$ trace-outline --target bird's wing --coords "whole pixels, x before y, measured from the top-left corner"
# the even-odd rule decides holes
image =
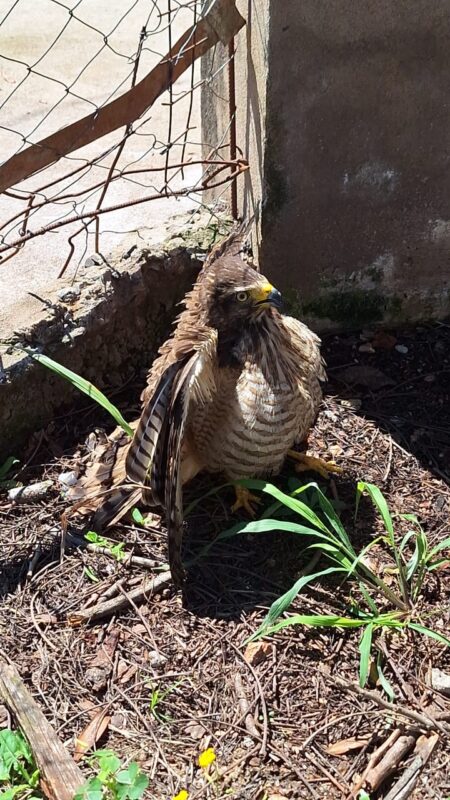
[[[183,517],[182,488],[180,473],[182,443],[189,412],[192,406],[211,402],[215,392],[215,370],[217,343],[217,333],[209,328],[200,344],[196,343],[195,348],[167,368],[161,377],[152,396],[146,404],[127,456],[126,464],[127,478],[143,487],[143,500],[148,504],[160,503],[165,509],[167,518],[169,561],[174,582],[180,584],[182,580],[181,549]]]
[[[320,338],[303,323],[296,319],[283,314],[281,318],[282,323],[290,338],[290,346],[292,350],[301,356],[301,362],[297,361],[297,369],[320,381],[326,380],[325,364],[320,351],[320,346],[321,342]]]

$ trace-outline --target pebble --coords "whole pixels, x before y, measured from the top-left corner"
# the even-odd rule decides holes
[[[18,504],[40,500],[47,494],[53,485],[53,480],[47,480],[24,486],[13,488],[8,491],[8,499]]]
[[[150,665],[154,668],[163,667],[167,661],[167,657],[157,651],[153,650],[155,651],[150,651],[149,655],[149,659]]]
[[[450,674],[446,673],[436,667],[431,670],[431,685],[435,690],[439,691],[448,696],[450,696]]]
[[[77,483],[78,477],[77,479],[77,474],[73,471],[64,472],[59,474],[58,479],[61,484],[68,487],[73,486]]]
[[[396,345],[395,346],[395,350],[400,353],[403,354],[407,354],[409,349],[408,348],[406,345],[398,344]]]
[[[103,257],[98,253],[94,253],[93,255],[89,257],[85,260],[84,265],[85,267],[89,267],[93,266],[100,265],[103,263]]]
[[[57,291],[57,296],[60,301],[66,303],[72,303],[76,301],[80,297],[81,293],[81,288],[77,284],[72,286],[63,288]]]
[[[362,353],[373,353],[376,351],[370,343],[366,343],[359,346],[358,351]]]

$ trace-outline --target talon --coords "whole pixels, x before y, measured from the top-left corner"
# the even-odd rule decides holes
[[[255,518],[256,512],[252,506],[252,503],[257,504],[261,504],[260,498],[252,494],[249,490],[242,486],[235,486],[236,500],[230,509],[234,513],[243,508],[251,518]]]
[[[334,461],[326,461],[322,459],[292,450],[289,450],[287,454],[298,462],[295,467],[296,472],[314,471],[321,475],[323,478],[327,479],[330,477],[330,473],[339,474],[343,472],[342,468],[336,465]]]

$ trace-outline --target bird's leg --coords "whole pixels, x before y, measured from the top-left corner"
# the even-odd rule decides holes
[[[320,474],[324,478],[329,478],[329,473],[339,474],[343,471],[341,467],[337,466],[334,461],[327,461],[313,456],[309,456],[305,453],[296,451],[292,449],[288,451],[288,456],[294,459],[298,462],[295,466],[296,472],[314,471]]]
[[[241,508],[245,510],[251,518],[254,518],[256,513],[251,503],[260,504],[261,502],[260,498],[252,494],[249,490],[242,486],[239,485],[235,486],[236,500],[232,506],[230,511],[235,512]]]

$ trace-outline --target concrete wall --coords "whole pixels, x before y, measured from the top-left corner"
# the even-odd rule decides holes
[[[450,71],[450,2],[443,0],[238,0],[238,6],[248,23],[236,41],[237,127],[237,140],[252,165],[239,201],[242,214],[257,212],[256,240],[262,270],[287,294],[295,311],[319,328],[363,326],[378,321],[393,322],[448,316],[450,267],[450,125],[449,101]],[[223,72],[205,88],[203,98],[204,139],[208,139],[208,125],[224,132],[228,123],[227,86]],[[211,72],[213,55],[203,64],[203,74]]]

